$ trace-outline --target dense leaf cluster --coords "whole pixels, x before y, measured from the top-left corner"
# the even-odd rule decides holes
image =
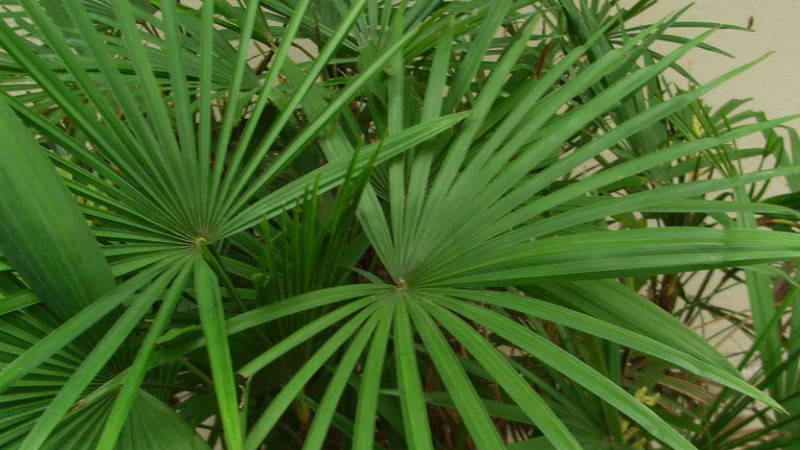
[[[702,96],[758,62],[754,61],[701,85],[680,63],[689,51],[725,53],[705,42],[718,24],[681,21],[682,11],[643,26],[640,14],[656,3],[589,0],[245,0],[240,1],[16,0],[0,2],[0,295],[0,448],[260,449],[335,448],[489,449],[502,448],[795,448],[800,440],[799,320],[788,312],[800,305],[794,262],[800,258],[797,195],[764,198],[768,184],[786,180],[793,192],[800,186],[800,140],[783,119],[770,120],[736,99],[712,110]],[[729,359],[690,328],[710,319],[744,335],[750,347]],[[720,292],[745,283],[752,310],[742,315],[714,301]],[[740,147],[751,134],[764,137],[757,148]],[[746,381],[739,372],[757,361],[760,368]]]

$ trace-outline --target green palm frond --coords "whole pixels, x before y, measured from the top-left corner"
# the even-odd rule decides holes
[[[800,302],[796,287],[776,297],[777,287],[796,284],[791,262],[800,259],[797,206],[793,194],[763,201],[765,185],[783,178],[797,186],[799,138],[778,134],[793,117],[770,119],[735,99],[714,110],[703,102],[704,95],[758,63],[760,58],[700,85],[680,63],[688,51],[726,52],[707,43],[717,24],[680,21],[682,11],[641,27],[625,23],[657,2],[641,0],[625,11],[616,2],[559,0],[475,1],[292,0],[202,1],[195,8],[172,0],[157,1],[0,1],[0,140],[0,227],[0,448],[506,448],[731,448],[748,443],[791,446],[796,441],[798,320],[787,313]],[[735,318],[754,343],[740,364],[735,365],[689,328],[702,313],[726,316],[705,297],[706,281],[692,299],[689,278],[705,270],[728,278],[747,283],[753,323]],[[761,133],[765,148],[740,148],[737,141]],[[740,371],[757,356],[763,369],[745,381]],[[668,82],[671,70],[691,81],[686,90]],[[740,434],[730,427],[737,421],[761,426]],[[741,160],[761,158],[757,171],[744,171]],[[670,52],[656,53],[654,43],[674,43]]]

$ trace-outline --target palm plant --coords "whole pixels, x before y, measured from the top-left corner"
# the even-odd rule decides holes
[[[716,28],[715,24],[680,23],[680,12],[643,27],[625,23],[656,2],[648,0],[622,11],[614,1],[531,0],[394,2],[381,0],[204,2],[85,0],[66,6],[58,1],[17,0],[3,3],[0,42],[2,48],[0,196],[0,445],[4,448],[248,448],[573,448],[637,446],[687,448],[739,445],[728,425],[751,405],[758,409],[747,420],[764,424],[750,440],[781,445],[796,442],[797,322],[782,332],[785,306],[798,299],[793,290],[776,306],[769,289],[775,262],[800,259],[800,237],[785,230],[757,229],[756,214],[792,225],[799,215],[788,197],[762,203],[756,183],[800,175],[796,151],[773,168],[743,172],[740,158],[785,154],[783,141],[750,153],[735,146],[738,138],[771,131],[789,120],[747,116],[726,120],[738,102],[711,116],[701,96],[758,62],[754,61],[701,86],[678,64],[692,49],[719,51],[705,43],[713,29],[690,39],[674,34],[680,27]],[[659,305],[638,292],[641,286],[661,275],[745,267],[753,309],[754,349],[765,370],[748,384],[733,364],[677,318],[676,304]],[[660,377],[671,370],[724,388],[708,411],[692,410],[682,398],[658,407],[629,378]],[[689,90],[670,89],[663,76],[672,69],[693,81]],[[661,55],[650,48],[655,41],[677,42],[673,51]],[[628,357],[647,359],[649,370],[634,371]],[[723,176],[696,176],[710,166]],[[705,197],[727,191],[734,201]]]

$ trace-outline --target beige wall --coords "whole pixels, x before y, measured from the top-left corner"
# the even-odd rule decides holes
[[[695,0],[695,5],[684,14],[683,20],[707,21],[737,25],[746,27],[752,15],[754,32],[719,30],[710,38],[709,42],[733,54],[736,58],[729,58],[703,51],[690,54],[684,61],[687,68],[702,82],[771,51],[775,52],[770,58],[710,94],[707,98],[713,103],[733,97],[753,97],[752,107],[766,111],[769,116],[776,117],[800,113],[800,5],[800,0]],[[646,13],[646,19],[651,20],[677,10],[690,2],[681,0],[663,0],[655,7]],[[794,125],[800,127],[800,121],[793,121]],[[634,3],[628,0],[626,4]]]

